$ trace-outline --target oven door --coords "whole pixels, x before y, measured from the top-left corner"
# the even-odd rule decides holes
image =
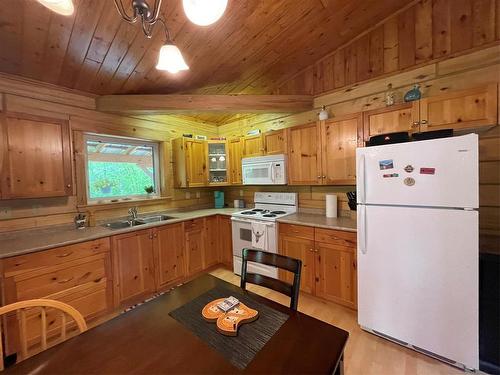
[[[273,173],[273,162],[265,162],[263,163],[258,163],[246,164],[242,165],[242,181],[244,185],[269,185],[274,184]]]
[[[252,231],[251,222],[244,219],[232,218],[232,228],[233,250],[233,255],[241,258],[243,248],[252,248]]]

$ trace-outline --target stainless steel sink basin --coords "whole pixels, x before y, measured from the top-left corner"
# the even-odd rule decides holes
[[[141,217],[137,218],[137,221],[144,223],[150,223],[164,221],[174,219],[176,218],[171,216],[165,215],[155,215],[153,216]]]
[[[104,226],[111,229],[121,229],[146,224],[146,222],[144,222],[137,220],[133,220],[135,221],[118,221],[109,223],[102,225]]]

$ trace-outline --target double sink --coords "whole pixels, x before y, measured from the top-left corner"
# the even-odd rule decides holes
[[[138,226],[151,223],[167,221],[176,218],[171,216],[165,215],[156,215],[152,216],[138,217],[132,220],[124,220],[112,222],[102,225],[110,229],[120,229]]]

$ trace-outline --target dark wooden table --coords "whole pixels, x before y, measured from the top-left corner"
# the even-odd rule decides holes
[[[343,351],[348,338],[347,332],[254,294],[246,291],[252,298],[275,309],[290,314],[289,318],[243,371],[233,366],[222,356],[185,327],[169,316],[169,312],[179,307],[214,287],[219,285],[242,292],[240,288],[209,275],[204,275],[160,297],[48,350],[5,370],[5,374],[21,373],[54,374],[115,374],[208,373],[308,373],[341,374],[343,370]]]

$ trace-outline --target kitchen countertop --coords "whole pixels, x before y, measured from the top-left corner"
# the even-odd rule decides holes
[[[355,232],[357,231],[356,220],[349,218],[342,217],[334,218],[327,218],[324,214],[320,214],[306,213],[299,212],[294,214],[283,217],[277,220],[279,223],[283,223],[316,227],[328,229],[332,229],[346,231]]]
[[[74,224],[52,226],[12,232],[0,233],[0,259],[25,254],[96,239],[126,233],[132,231],[147,229],[167,224],[171,224],[188,220],[216,215],[217,214],[230,216],[234,212],[240,211],[242,209],[227,208],[222,209],[205,209],[190,211],[167,211],[158,213],[172,215],[176,218],[167,221],[144,224],[139,226],[131,227],[120,229],[111,229],[100,225],[83,229],[75,229]],[[151,216],[157,213],[150,213],[142,215],[138,216]],[[117,217],[116,221],[121,220]]]

